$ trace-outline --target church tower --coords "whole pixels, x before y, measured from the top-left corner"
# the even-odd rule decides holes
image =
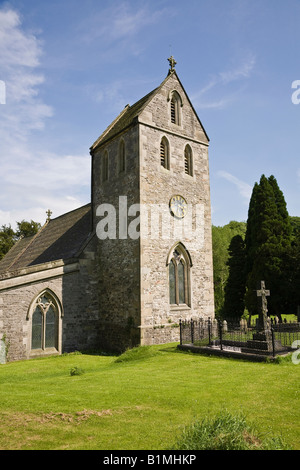
[[[97,235],[97,291],[99,303],[99,331],[101,347],[116,350],[140,344],[153,344],[179,340],[178,321],[182,319],[214,317],[214,307],[210,196],[208,153],[209,139],[179,79],[175,69],[176,61],[170,56],[168,75],[160,86],[133,105],[126,107],[91,147],[92,167],[92,201],[93,225]]]

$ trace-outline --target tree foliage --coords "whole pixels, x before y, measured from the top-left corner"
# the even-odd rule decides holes
[[[290,220],[283,194],[280,189],[274,176],[266,178],[263,174],[259,184],[255,182],[249,206],[246,235],[245,239],[246,245],[246,256],[247,282],[246,305],[248,309],[251,313],[257,313],[257,297],[256,295],[257,283],[263,280],[266,282],[266,287],[271,290],[271,295],[268,301],[269,314],[280,316],[286,308],[286,297],[284,291],[286,284],[286,267],[285,263],[290,252],[292,241],[292,232]]]
[[[17,222],[17,229],[16,231],[12,229],[11,225],[5,226],[7,225],[2,225],[0,232],[0,261],[5,255],[20,238],[31,236],[37,233],[41,227],[41,224],[32,220],[30,222],[23,220],[21,222]]]
[[[27,237],[31,236],[35,234],[40,230],[41,226],[41,224],[32,220],[30,222],[23,220],[21,222],[17,222],[17,226],[18,228],[16,232],[16,235],[17,239],[18,239],[22,237]]]
[[[228,278],[229,270],[228,262],[229,254],[228,249],[232,239],[235,235],[239,235],[244,238],[246,230],[246,222],[241,222],[231,221],[230,223],[222,227],[218,226],[213,226],[212,229],[213,257],[214,279],[215,310],[217,315],[220,315],[224,305],[225,287]]]
[[[267,289],[271,290],[271,295],[268,299],[268,307],[269,315],[276,315],[280,318],[282,314],[296,313],[300,302],[300,217],[289,217],[284,196],[274,176],[267,177],[262,175],[259,182],[254,185],[249,205],[247,223],[231,222],[223,227],[212,227],[213,239],[214,282],[216,315],[227,317],[241,317],[245,306],[251,314],[258,314],[258,302],[256,292],[259,282],[264,279]]]
[[[14,244],[16,239],[15,233],[13,229],[12,229],[10,225],[7,226],[3,224],[0,230],[0,258],[1,260],[4,256],[10,249]]]

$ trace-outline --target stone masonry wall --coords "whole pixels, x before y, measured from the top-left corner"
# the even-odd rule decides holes
[[[69,272],[51,278],[51,269],[35,273],[36,280],[29,280],[30,271],[23,273],[23,285],[18,285],[5,289],[1,288],[0,280],[0,339],[4,335],[9,346],[8,351],[8,361],[27,359],[41,355],[97,348],[99,343],[98,328],[98,307],[97,288],[98,282],[95,276],[96,272],[95,265],[96,260],[94,240],[86,249],[78,262],[73,265]],[[31,317],[28,313],[32,303],[44,289],[52,291],[63,307],[62,315],[59,319],[58,351],[51,350],[43,352],[31,350]]]
[[[214,317],[213,278],[211,228],[210,197],[208,156],[208,142],[204,132],[176,76],[172,75],[140,116],[140,150],[141,170],[140,174],[141,204],[150,205],[166,204],[164,216],[171,227],[174,220],[169,211],[168,205],[171,197],[176,194],[182,195],[189,204],[189,210],[193,208],[192,225],[196,230],[196,218],[195,205],[199,206],[198,222],[200,225],[196,234],[184,233],[183,237],[172,236],[172,230],[168,239],[159,236],[149,240],[149,235],[141,240],[141,299],[143,340],[144,344],[160,343],[170,340],[179,340],[179,329],[175,327],[180,318]],[[193,265],[191,269],[191,306],[182,306],[170,307],[167,258],[174,245],[178,241],[182,242],[191,255]],[[177,90],[182,99],[181,122],[180,126],[171,123],[169,98],[171,90]],[[160,144],[162,137],[168,138],[170,149],[170,170],[163,168],[160,162]],[[184,151],[186,144],[190,145],[193,155],[193,177],[184,173]]]
[[[139,343],[140,339],[140,330],[136,327],[140,326],[140,272],[139,257],[140,243],[138,238],[134,239],[129,236],[123,239],[119,237],[120,216],[124,223],[128,222],[128,230],[138,215],[133,211],[132,215],[127,216],[132,204],[139,204],[139,167],[138,163],[139,137],[137,125],[102,146],[94,156],[93,195],[93,206],[95,214],[99,205],[108,204],[112,205],[112,214],[116,214],[116,239],[99,239],[99,223],[105,218],[95,215],[95,224],[97,233],[98,247],[98,280],[99,316],[100,324],[99,331],[101,348],[113,350],[121,350]],[[125,144],[126,165],[125,172],[119,174],[118,167],[118,154],[121,138]],[[102,159],[107,150],[109,158],[109,164],[108,181],[103,182],[101,173],[102,169]],[[127,207],[119,207],[120,195],[126,203]]]

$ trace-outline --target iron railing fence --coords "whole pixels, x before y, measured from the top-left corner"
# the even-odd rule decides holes
[[[187,345],[189,344],[201,347],[208,347],[223,350],[231,350],[245,353],[273,355],[291,350],[296,341],[300,341],[300,323],[281,323],[269,322],[267,330],[260,328],[258,324],[250,325],[243,319],[239,321],[230,319],[223,321],[219,319],[195,319],[180,321],[180,345]]]

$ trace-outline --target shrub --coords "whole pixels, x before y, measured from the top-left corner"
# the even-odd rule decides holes
[[[255,432],[246,422],[245,416],[241,414],[233,415],[226,411],[222,411],[215,419],[205,419],[201,421],[197,421],[185,428],[181,436],[177,441],[172,450],[255,450],[288,450],[287,445],[279,438],[272,438],[263,440],[257,436]]]
[[[76,366],[70,369],[70,375],[72,376],[76,376],[83,375],[85,371],[81,368]]]

